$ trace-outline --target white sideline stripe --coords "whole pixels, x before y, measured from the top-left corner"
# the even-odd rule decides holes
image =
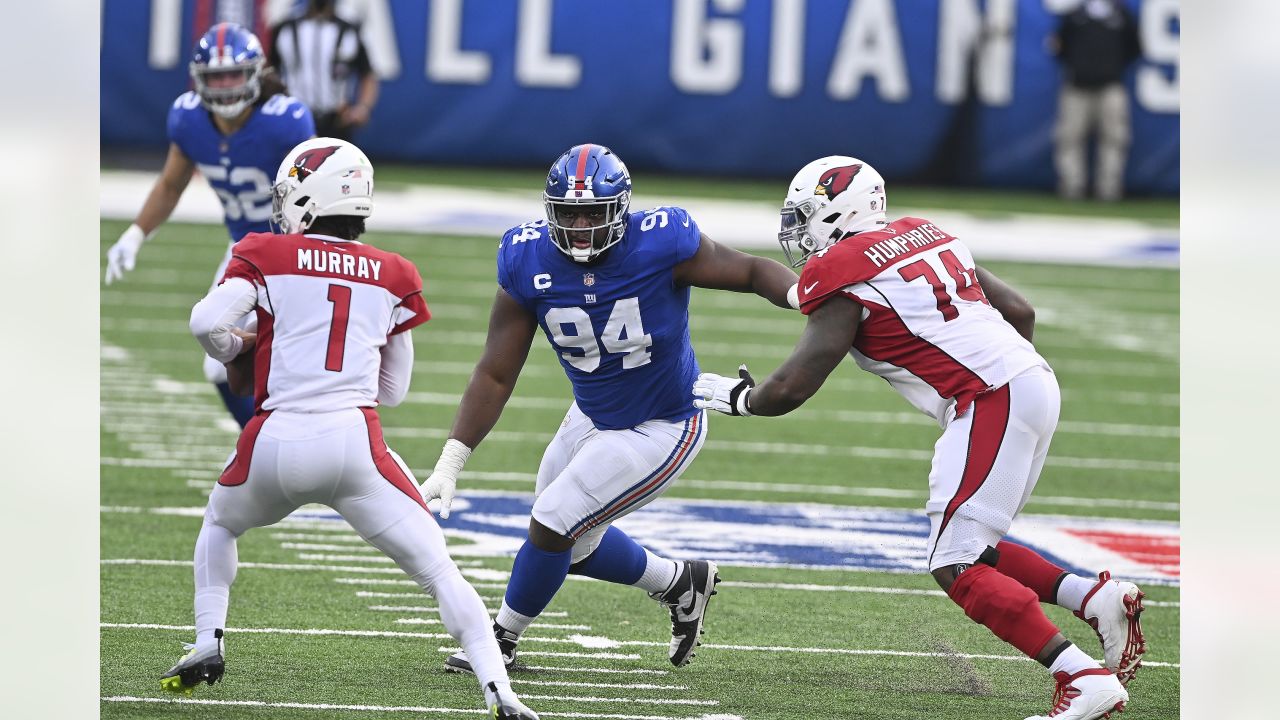
[[[531,656],[540,657],[574,658],[595,659],[640,660],[641,656],[637,654],[602,652],[583,653],[579,652],[549,651],[532,651],[520,650],[520,657],[527,657]],[[461,648],[442,646],[437,649],[443,653],[454,654],[462,652]],[[543,616],[549,614],[544,612]]]
[[[452,639],[447,633],[422,633],[374,630],[346,630],[315,628],[261,628],[227,627],[228,632],[252,634],[272,634],[322,636],[387,637],[419,638],[426,639]],[[194,625],[175,625],[140,623],[99,623],[99,627],[115,629],[139,629],[185,631],[195,631]]]
[[[1034,662],[1032,658],[1021,655],[1016,656],[981,654],[949,653],[871,649],[828,648],[773,646],[724,645],[708,643],[700,645],[705,649],[713,649],[749,652],[779,652],[813,654],[829,654],[940,658],[959,658],[1004,661],[1019,661]],[[668,647],[670,643],[651,641],[615,641],[619,646]],[[1142,667],[1168,667],[1181,669],[1180,663],[1173,663],[1143,660]]]
[[[516,678],[512,681],[512,685],[522,685],[556,687],[590,688],[609,689],[644,690],[658,690],[679,691],[688,690],[689,686],[636,683],[632,684],[624,683],[595,683],[564,681],[541,681]]]
[[[439,606],[404,606],[382,605],[367,606],[368,610],[379,612],[408,613],[418,612],[425,613],[439,613]],[[544,618],[568,618],[568,611],[545,611],[538,616]],[[490,602],[484,604],[488,606],[497,606],[497,598],[489,598]]]
[[[337,533],[323,534],[295,533],[286,533],[278,532],[269,534],[271,538],[279,540],[302,541],[319,541],[339,543],[366,544],[364,540],[354,533],[345,528],[340,528],[341,532],[346,534],[344,536]]]
[[[284,549],[299,550],[351,551],[377,553],[381,552],[378,548],[366,545],[352,545],[330,544],[283,542],[279,546]]]
[[[586,625],[562,624],[555,624],[539,623],[535,622],[530,625],[531,628],[547,629],[554,630],[590,630],[592,626]],[[443,621],[430,618],[400,618],[393,621],[397,624],[406,625],[439,625]]]
[[[529,670],[563,672],[571,673],[575,672],[580,673],[621,674],[639,674],[668,675],[670,671],[653,669],[631,669],[564,667],[548,666],[526,665],[523,667]]]
[[[1148,391],[1115,391],[1107,392],[1066,388],[1062,391],[1064,400],[1075,402],[1087,399],[1112,403],[1143,406],[1180,407],[1180,393]],[[824,388],[843,392],[884,394],[884,384],[868,372],[854,375],[829,378],[824,384]],[[474,363],[435,360],[415,362],[414,371],[416,375],[459,375],[470,376],[474,370]],[[521,377],[563,378],[563,371],[558,365],[546,363],[537,357],[532,357],[521,371]],[[146,352],[148,357],[157,361],[195,362],[199,359],[198,353],[162,348],[149,348]],[[113,401],[111,405],[126,409],[135,408],[155,412],[155,404],[126,404],[121,401]],[[211,404],[202,414],[212,418],[220,419],[225,417],[224,410]],[[104,353],[115,346],[104,345]],[[569,403],[567,396],[563,406],[567,410]],[[103,369],[103,376],[108,378],[108,369]],[[214,396],[210,387],[210,400]],[[1055,361],[1057,367],[1063,361]],[[227,430],[233,435],[239,432]]]
[[[294,564],[247,562],[238,562],[238,568],[298,571],[326,571],[356,573],[373,573],[403,575],[403,571],[397,568],[360,567],[310,564]],[[193,567],[193,561],[189,560],[135,559],[100,559],[100,565],[172,566],[179,567]]]
[[[1176,360],[1153,357],[1144,362],[1132,361],[1106,361],[1054,358],[1050,364],[1057,370],[1067,370],[1084,374],[1098,374],[1143,377],[1159,376],[1164,377],[1178,375],[1180,367]],[[754,357],[783,359],[791,355],[792,347],[789,343],[761,344],[698,341],[694,343],[696,352],[702,357],[715,356],[726,358]],[[190,330],[185,322],[136,318],[101,317],[100,328],[104,331],[147,334],[190,335]],[[487,339],[484,332],[438,330],[423,336],[423,343],[469,347],[482,347]]]
[[[617,698],[586,696],[565,696],[522,694],[521,699],[529,700],[567,701],[589,703],[622,703],[629,704],[634,703],[652,705],[697,706],[708,707],[720,705],[718,700],[671,699],[645,698]]]
[[[902,461],[930,461],[934,453],[930,450],[802,443],[777,443],[717,440],[706,440],[706,449],[744,453],[849,457]],[[1050,455],[1045,462],[1050,466],[1091,469],[1178,473],[1180,463],[1121,458],[1069,457]],[[487,436],[489,442],[537,443],[544,444],[552,440],[552,434],[540,432],[494,431]],[[445,429],[403,427],[399,428],[384,428],[384,435],[388,437],[439,440],[447,439],[449,431]]]
[[[176,704],[241,707],[257,707],[287,709],[357,711],[393,713],[421,713],[478,715],[484,712],[473,708],[438,708],[414,706],[349,705],[343,704],[255,701],[251,700],[222,700],[191,698],[147,698],[131,696],[104,696],[99,699],[105,702]],[[541,716],[550,717],[581,718],[608,720],[703,720],[700,718],[677,718],[665,716],[566,712],[545,713]],[[552,696],[547,699],[563,699]]]
[[[880,425],[889,424],[928,427],[935,427],[936,423],[923,414],[910,412],[853,410],[821,410],[801,409],[788,414],[789,418],[802,421],[859,423]],[[1072,434],[1166,438],[1179,438],[1180,427],[1173,426],[1083,421],[1059,421],[1058,432]],[[541,396],[513,396],[507,403],[508,407],[564,413],[566,409],[564,398]],[[456,407],[461,403],[461,394],[426,392],[408,392],[405,402],[411,404]]]
[[[919,594],[919,596],[946,597],[948,593],[926,589],[904,588],[884,588],[873,585],[823,585],[808,583],[753,583],[742,580],[722,580],[721,587],[734,588],[767,589],[779,589],[783,591],[822,592],[862,592],[882,594]],[[1149,607],[1181,607],[1184,603],[1166,601],[1144,600],[1143,605]]]
[[[317,560],[327,562],[369,562],[389,564],[394,564],[394,560],[384,555],[370,556],[299,553],[298,558],[304,560]],[[484,565],[481,560],[461,560],[455,559],[454,563],[460,567],[478,567]]]
[[[367,585],[384,586],[388,585],[414,587],[418,587],[417,582],[410,580],[371,578],[335,578],[334,581],[341,584],[358,585]],[[469,578],[468,582],[476,589],[489,589],[502,590],[507,586],[501,583],[493,583],[473,582]],[[463,570],[463,575],[469,577],[467,572]]]

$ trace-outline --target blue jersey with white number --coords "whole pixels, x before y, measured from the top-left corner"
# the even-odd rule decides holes
[[[544,220],[509,229],[501,242],[497,258],[499,285],[537,318],[571,382],[577,404],[599,429],[626,429],[654,419],[679,421],[696,414],[690,390],[700,371],[690,342],[688,315],[690,287],[675,285],[672,268],[697,253],[701,236],[697,225],[682,208],[666,207],[630,214],[624,238],[607,252],[603,260],[588,264],[575,262],[556,247]]]
[[[275,95],[256,106],[244,125],[231,135],[225,136],[217,129],[208,111],[201,106],[199,96],[194,92],[187,92],[177,98],[168,114],[167,131],[169,140],[193,161],[217,194],[223,206],[225,224],[233,242],[252,232],[270,232],[271,190],[277,169],[290,150],[316,133],[312,113],[302,102],[290,96]]]

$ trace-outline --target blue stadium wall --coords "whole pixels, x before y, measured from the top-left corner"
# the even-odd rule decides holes
[[[471,165],[544,166],[568,146],[585,141],[610,145],[635,168],[715,176],[787,176],[815,156],[851,153],[871,162],[890,179],[949,184],[1052,189],[1051,149],[1060,73],[1044,45],[1057,21],[1049,9],[1063,0],[532,0],[368,0],[390,20],[378,41],[384,67],[391,67],[371,122],[355,139],[375,158]],[[163,148],[165,114],[174,97],[190,87],[185,64],[197,32],[223,3],[198,0],[108,0],[104,3],[101,54],[101,139],[104,146]],[[1134,133],[1126,182],[1133,193],[1175,195],[1179,189],[1178,0],[1128,0],[1140,20],[1145,57],[1128,72]]]

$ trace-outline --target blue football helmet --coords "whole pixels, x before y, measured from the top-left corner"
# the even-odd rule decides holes
[[[551,235],[558,248],[577,262],[589,262],[622,239],[627,227],[629,203],[632,185],[627,168],[618,156],[602,145],[583,144],[572,147],[556,160],[548,174],[544,200]]]
[[[235,23],[219,23],[208,30],[197,43],[188,69],[203,106],[210,111],[225,118],[234,118],[259,98],[261,73],[266,61],[259,40],[252,32]]]

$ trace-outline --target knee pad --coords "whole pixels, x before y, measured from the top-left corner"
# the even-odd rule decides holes
[[[1040,609],[1038,596],[1032,590],[989,566],[980,564],[971,567],[959,575],[947,593],[974,622],[984,625],[998,637],[1033,658],[1058,631]]]

